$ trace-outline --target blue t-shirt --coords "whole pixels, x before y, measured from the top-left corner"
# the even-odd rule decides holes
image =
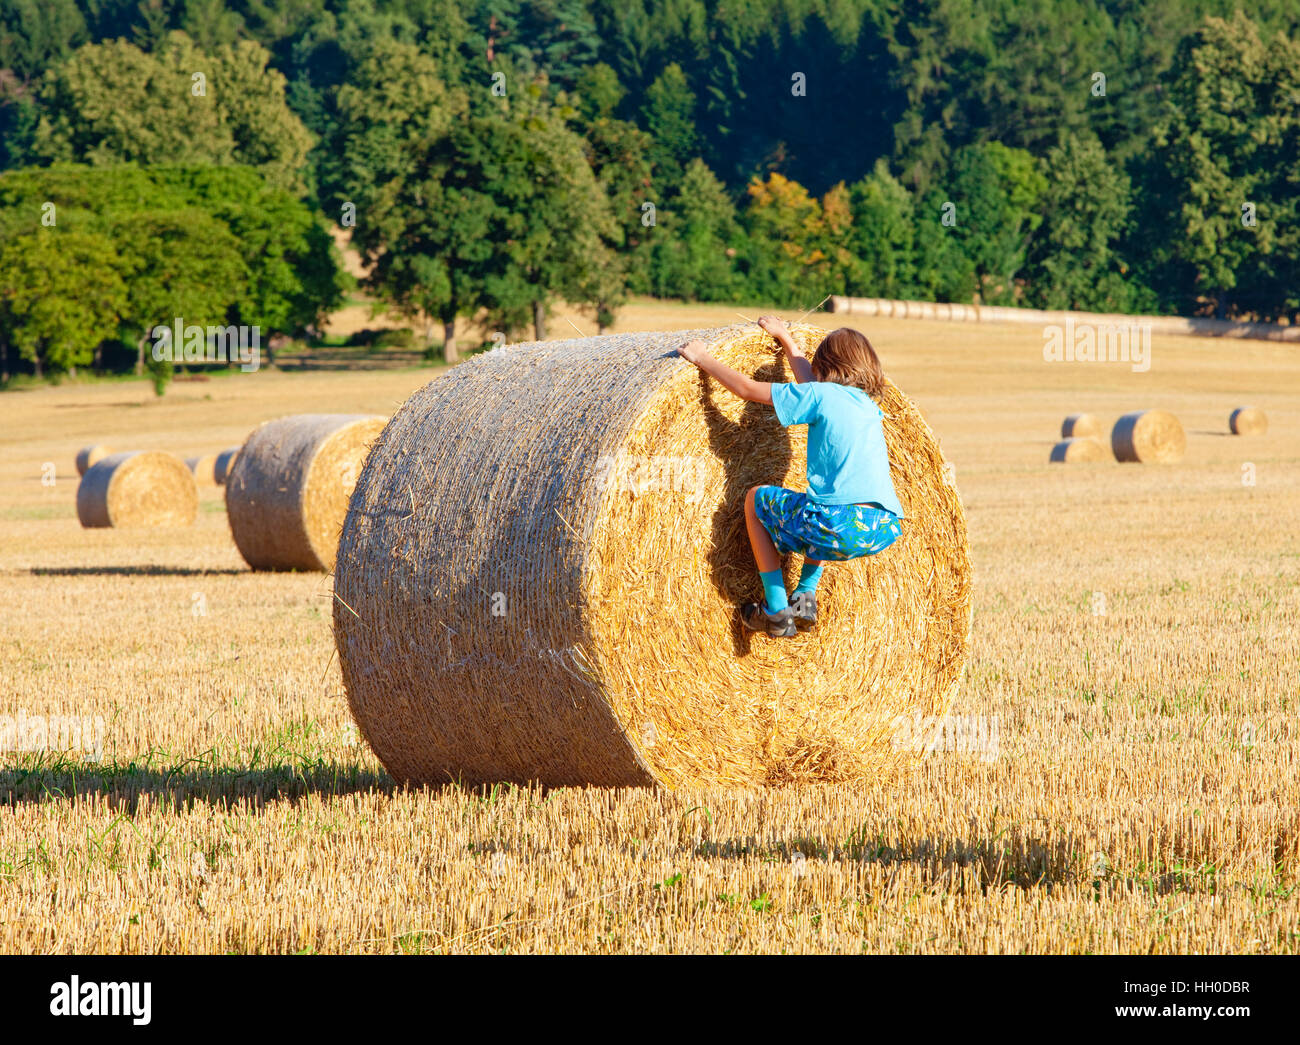
[[[826,504],[874,503],[902,518],[903,510],[894,491],[879,407],[862,390],[831,382],[773,383],[772,400],[779,422],[786,426],[808,424],[807,471],[808,494],[812,500]]]

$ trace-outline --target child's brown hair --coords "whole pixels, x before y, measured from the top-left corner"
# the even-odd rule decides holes
[[[883,388],[884,374],[878,357],[866,336],[857,330],[844,327],[830,332],[818,346],[811,361],[814,376],[821,381],[833,382],[860,389],[875,398]]]

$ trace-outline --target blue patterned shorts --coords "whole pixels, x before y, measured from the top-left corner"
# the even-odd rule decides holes
[[[808,495],[775,486],[762,486],[755,491],[755,506],[757,517],[782,554],[797,553],[814,560],[844,561],[878,553],[891,545],[901,534],[901,520],[890,511],[866,505],[829,505],[810,500]]]

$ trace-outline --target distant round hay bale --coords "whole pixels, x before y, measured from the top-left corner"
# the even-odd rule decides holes
[[[1067,439],[1077,437],[1089,437],[1102,438],[1104,431],[1103,426],[1095,416],[1085,413],[1066,415],[1061,426],[1061,439]]]
[[[1185,434],[1177,417],[1167,411],[1149,410],[1129,413],[1120,418],[1112,429],[1111,437],[1112,449],[1117,460],[1124,462],[1159,463],[1175,463],[1183,457],[1186,443]]]
[[[930,302],[917,302],[915,318],[928,319],[934,320],[937,317],[935,304]]]
[[[176,527],[193,525],[198,511],[198,493],[193,475],[179,458],[169,453],[154,451],[136,451],[111,454],[90,466],[77,487],[77,511],[82,527]]]
[[[537,781],[547,785],[749,785],[863,779],[904,755],[897,722],[946,713],[966,656],[971,620],[971,573],[964,513],[935,439],[914,404],[890,383],[880,395],[896,490],[907,514],[901,539],[879,556],[827,566],[815,632],[784,641],[741,631],[737,605],[762,594],[743,526],[743,499],[749,486],[772,483],[803,487],[807,429],[781,427],[769,407],[739,401],[672,352],[687,339],[703,338],[720,360],[762,380],[789,381],[784,363],[761,330],[732,329],[628,334],[508,346],[464,363],[409,398],[370,452],[344,525],[335,572],[335,635],[350,706],[367,740],[394,778],[415,783]],[[808,351],[826,330],[798,323],[791,334]]]
[[[91,444],[80,449],[76,455],[75,462],[78,474],[84,476],[88,469],[96,463],[114,452],[111,447],[104,444]]]
[[[1092,463],[1107,460],[1107,454],[1104,446],[1098,439],[1091,437],[1070,437],[1059,442],[1052,448],[1049,461],[1057,463]]]
[[[369,447],[385,424],[386,418],[368,415],[308,414],[285,417],[265,423],[253,433],[239,452],[224,488],[231,534],[241,554],[253,569],[328,571],[333,568],[339,533],[356,480]]]
[[[213,472],[214,482],[218,485],[225,486],[235,461],[238,456],[241,447],[231,447],[216,455]]]
[[[1248,406],[1242,406],[1234,409],[1229,418],[1230,429],[1233,434],[1251,436],[1261,436],[1267,433],[1268,425],[1267,414],[1261,409]]]
[[[211,486],[216,485],[215,475],[216,455],[201,455],[186,458],[185,463],[193,475],[198,486]]]

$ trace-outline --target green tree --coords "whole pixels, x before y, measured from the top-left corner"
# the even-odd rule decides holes
[[[105,237],[92,232],[40,229],[9,239],[0,250],[0,341],[4,346],[4,370],[7,377],[10,345],[16,348],[20,358],[30,361],[38,378],[48,370],[57,373],[75,371],[75,367],[91,363],[95,349],[102,342],[115,336],[127,307],[127,290],[119,273],[114,245]]]
[[[583,117],[587,122],[614,117],[620,104],[627,93],[614,69],[604,62],[598,62],[584,69],[579,75],[575,84],[575,92],[579,99],[578,105]]]
[[[233,45],[246,37],[244,18],[236,11],[229,10],[224,0],[183,0],[176,27],[185,33],[201,48],[212,49],[225,45]]]
[[[1130,308],[1130,292],[1126,277],[1127,266],[1118,252],[1132,204],[1129,177],[1107,155],[1096,138],[1072,138],[1051,149],[1040,165],[1047,184],[1039,205],[1045,219],[1036,236],[1030,260],[1027,286],[1029,302],[1044,308],[1121,312]]]
[[[492,239],[507,218],[491,194],[484,191],[478,176],[484,166],[493,164],[489,137],[500,129],[492,120],[468,116],[453,127],[447,137],[430,142],[416,158],[414,171],[379,187],[369,216],[355,231],[354,244],[364,251],[371,267],[364,283],[406,314],[442,321],[444,360],[450,364],[458,360],[456,323],[459,317],[489,305],[485,285],[495,255],[502,245]]]
[[[651,247],[657,233],[655,225],[659,200],[652,184],[651,137],[634,124],[611,116],[623,91],[608,66],[596,66],[585,82],[586,91],[579,102],[584,118],[578,129],[586,144],[586,159],[605,193],[613,220],[607,244],[616,254],[617,265],[600,269],[598,282],[580,293],[593,304],[598,326],[603,329],[612,319],[614,310],[630,283],[638,292],[648,292]]]
[[[1255,311],[1270,315],[1286,311],[1285,294],[1271,305],[1241,279],[1248,273],[1256,277],[1273,269],[1270,260],[1294,225],[1297,181],[1294,164],[1300,84],[1295,45],[1283,37],[1265,44],[1255,23],[1238,11],[1230,20],[1207,17],[1198,31],[1184,42],[1170,91],[1168,110],[1143,181],[1142,215],[1158,215],[1158,222],[1148,221],[1143,233],[1155,243],[1150,251],[1154,276],[1168,304],[1181,310],[1199,311],[1208,304],[1220,318],[1228,316],[1249,300]],[[1256,224],[1248,224],[1252,207]]]
[[[651,158],[658,181],[670,185],[680,184],[687,164],[698,152],[698,138],[694,123],[695,95],[681,67],[673,62],[662,72],[646,91],[646,100],[641,111],[642,123],[652,140]]]
[[[339,307],[351,279],[341,266],[337,250],[325,221],[283,190],[266,187],[260,194],[240,202],[219,205],[212,215],[224,222],[239,243],[248,269],[247,290],[236,300],[236,314],[241,323],[262,328],[264,340],[271,333],[295,334],[318,323],[326,313]]]
[[[1023,267],[1032,235],[1042,221],[1038,204],[1047,184],[1031,153],[992,142],[958,148],[940,190],[947,195],[943,201],[954,205],[955,224],[947,232],[969,262],[976,283],[972,289],[987,303],[1014,304],[1016,300],[1015,279]]]
[[[296,190],[303,188],[301,173],[311,142],[309,133],[284,102],[284,77],[267,67],[269,53],[249,40],[202,53],[185,34],[173,31],[153,55],[121,40],[83,47],[46,76],[39,97],[43,112],[35,132],[32,153],[43,162],[78,161],[99,165],[136,162],[143,163],[245,164],[260,168],[273,183]]]
[[[40,115],[39,110],[30,88],[20,82],[6,70],[0,69],[0,171],[15,168],[26,161]]]
[[[160,240],[149,247],[158,266],[163,266],[166,252],[181,252],[174,269],[158,268],[159,279],[212,280],[212,292],[225,294],[229,321],[262,328],[264,339],[274,332],[296,333],[339,304],[348,280],[323,218],[284,190],[269,186],[263,174],[248,167],[84,167],[67,165],[0,174],[0,241],[40,230],[46,203],[52,204],[57,229],[97,232],[111,240],[120,252],[119,271],[127,279],[151,236]],[[126,341],[136,346],[145,317],[134,317]],[[214,311],[200,304],[177,306],[206,315]],[[185,223],[194,214],[199,216],[187,239]],[[187,270],[186,260],[201,266]],[[185,315],[174,307],[168,315]],[[162,223],[159,214],[175,218]],[[216,265],[209,256],[226,259]]]
[[[850,186],[850,198],[853,221],[849,244],[850,261],[847,266],[845,292],[852,295],[903,299],[914,292],[917,217],[914,198],[890,172],[887,161],[881,157],[871,174]]]
[[[133,212],[119,216],[112,229],[128,291],[122,322],[124,339],[134,339],[137,349],[137,374],[149,367],[160,393],[173,369],[169,361],[158,362],[144,351],[154,326],[171,326],[177,318],[187,325],[225,325],[246,290],[248,275],[241,243],[223,223],[199,210]]]
[[[0,0],[0,70],[9,70],[20,82],[30,82],[43,73],[50,65],[62,60],[87,40],[87,26],[75,0]]]
[[[584,156],[582,140],[564,126],[558,115],[536,104],[534,112],[512,113],[490,109],[468,114],[417,156],[417,171],[380,188],[373,222],[358,226],[357,237],[373,266],[368,285],[407,312],[439,318],[444,326],[444,353],[448,363],[456,360],[456,318],[485,309],[508,330],[532,317],[538,338],[544,337],[546,303],[556,295],[599,306],[610,291],[603,272],[615,264],[607,242],[613,231],[607,201]]]
[[[965,250],[956,225],[948,224],[949,219],[961,220],[962,212],[956,201],[949,198],[942,185],[935,185],[920,197],[916,207],[914,282],[916,297],[925,300],[972,302],[978,284],[974,262]]]
[[[742,289],[734,260],[741,235],[734,207],[722,184],[701,159],[694,159],[688,166],[677,193],[659,213],[654,236],[650,278],[652,291],[655,295],[693,300],[730,300],[741,295]]]
[[[556,296],[590,309],[602,328],[611,322],[625,283],[623,265],[614,248],[622,237],[607,194],[592,170],[584,140],[567,123],[579,114],[563,97],[555,106],[549,102],[545,78],[536,79],[511,95],[507,108],[500,110],[503,121],[501,164],[487,170],[484,184],[511,216],[504,251],[507,267],[493,273],[487,289],[496,302],[492,309],[507,327],[516,325],[526,302],[537,340],[546,337],[546,314],[549,301]]]
[[[440,76],[436,62],[414,45],[382,40],[375,43],[347,84],[340,87],[337,98],[339,171],[332,186],[337,205],[354,202],[362,223],[380,185],[409,176],[416,168],[418,155],[444,136],[467,104],[464,91],[449,89]]]
[[[527,81],[541,74],[563,88],[572,88],[586,67],[595,62],[600,48],[600,37],[585,0],[489,0],[478,7],[479,32],[485,37],[485,57],[490,68],[497,69],[502,58]]]

